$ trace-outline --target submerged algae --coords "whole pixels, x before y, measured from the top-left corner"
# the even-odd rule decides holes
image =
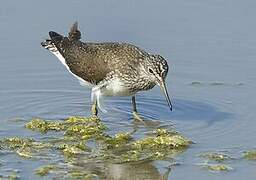
[[[209,160],[210,160],[218,162],[221,162],[232,159],[229,155],[217,152],[209,152],[205,153],[198,156]]]
[[[207,152],[199,155],[199,157],[204,158],[206,160],[203,164],[199,164],[205,169],[216,172],[221,171],[229,171],[233,168],[225,164],[222,163],[225,161],[231,160],[235,158],[233,158],[227,154],[225,154],[221,152]]]
[[[110,149],[117,148],[123,145],[127,145],[127,143],[129,143],[132,139],[132,137],[130,133],[117,133],[114,137],[106,136],[107,137],[103,138],[104,144],[105,144],[107,149]]]
[[[85,142],[79,142],[81,143],[76,143],[72,144],[64,143],[60,144],[57,148],[59,150],[61,150],[65,158],[65,159],[73,157],[77,155],[84,154],[85,152],[89,152],[90,151],[89,148],[87,148],[85,144],[83,143]]]
[[[95,138],[103,136],[103,133],[106,128],[101,122],[98,118],[94,117],[90,118],[76,117],[71,117],[66,120],[65,120],[64,124],[68,125],[68,128],[66,129],[65,136],[69,136],[71,138],[76,138],[84,140],[92,138]]]
[[[35,172],[37,175],[44,176],[48,175],[50,171],[57,169],[57,166],[55,165],[44,165],[46,166],[39,167],[39,168],[35,170]]]
[[[49,149],[51,146],[52,145],[46,142],[38,142],[33,139],[29,138],[15,137],[10,137],[2,140],[0,142],[2,145],[3,149],[12,151],[16,152],[19,156],[26,158],[30,158],[38,156],[38,154],[40,154],[42,150],[47,149]]]
[[[158,149],[162,149],[166,150],[171,149],[185,148],[189,146],[192,142],[186,138],[177,133],[173,132],[170,132],[165,129],[158,129],[154,132],[155,136],[149,137],[145,137],[145,138],[134,142],[134,146],[139,149],[152,149],[150,150]]]
[[[52,121],[40,119],[36,118],[37,119],[33,119],[25,125],[26,128],[34,131],[38,131],[43,133],[47,133],[49,131],[63,131],[65,130],[67,135],[70,134],[71,136],[74,132],[77,135],[86,136],[102,130],[105,128],[98,118],[94,117],[90,118],[79,117],[73,116],[63,121]]]
[[[35,131],[40,131],[41,133],[45,133],[49,131],[49,130],[53,130],[58,131],[63,130],[65,127],[63,123],[59,122],[52,122],[41,119],[40,119],[36,118],[38,119],[33,119],[28,123],[24,126],[27,128]]]
[[[246,151],[243,156],[245,159],[250,160],[256,160],[256,150],[252,150],[250,151]]]
[[[61,150],[66,157],[71,157],[88,152],[89,148],[85,148],[86,146],[86,141],[94,139],[95,142],[101,145],[98,156],[104,159],[112,159],[112,161],[120,163],[134,161],[143,160],[147,159],[148,160],[161,159],[177,153],[178,152],[173,150],[178,150],[182,151],[188,147],[192,143],[188,139],[177,133],[169,131],[165,129],[158,129],[153,132],[152,135],[138,140],[133,140],[131,133],[117,133],[113,138],[105,133],[106,128],[101,122],[98,118],[71,117],[60,123],[58,123],[63,131],[65,131],[64,138],[67,140],[57,147]],[[48,128],[49,122],[46,122],[47,127],[40,126],[43,130],[47,129],[47,131],[51,130],[55,130],[55,128],[53,129]],[[33,129],[38,131],[42,132],[42,130],[38,129]],[[51,122],[55,125],[58,124],[55,122]],[[40,121],[40,125],[45,124]],[[35,120],[30,121],[35,123]],[[25,126],[29,128],[32,126]],[[38,127],[36,124],[34,127]],[[68,142],[72,140],[72,143]],[[78,142],[80,144],[78,147]]]
[[[232,168],[224,164],[219,164],[209,165],[210,164],[204,166],[204,167],[211,171],[228,171],[232,170]]]
[[[46,150],[49,157],[54,158],[55,155],[59,153],[63,155],[64,163],[78,164],[82,161],[86,162],[90,161],[105,162],[117,163],[134,162],[149,160],[163,159],[169,157],[173,157],[179,152],[183,152],[192,142],[178,133],[169,131],[165,129],[157,129],[150,135],[137,140],[134,139],[131,133],[122,132],[118,133],[113,136],[108,135],[106,126],[96,117],[89,118],[83,117],[76,117],[74,116],[62,121],[52,121],[40,119],[33,119],[25,125],[25,128],[42,133],[46,133],[50,131],[54,132],[58,131],[63,133],[63,135],[58,135],[59,138],[50,139],[43,141],[38,141],[28,138],[21,138],[17,137],[4,139],[2,147],[12,150],[21,156],[27,158],[36,157],[42,151]],[[57,166],[50,165],[48,166],[44,166],[36,170],[36,174],[43,176],[48,174],[51,171],[54,175]],[[79,177],[92,177],[93,172],[83,173],[80,171],[75,171],[68,176]]]
[[[21,178],[16,174],[18,173],[14,172],[10,173],[12,174],[6,175],[1,175],[0,173],[0,179],[2,180],[6,179],[11,180],[17,180]]]
[[[15,137],[8,137],[10,138],[6,138],[2,140],[1,139],[1,144],[3,149],[7,148],[13,150],[20,148],[27,144],[32,144],[30,143],[35,142],[34,140],[29,138]]]
[[[113,151],[115,159],[117,163],[131,162],[149,160],[158,160],[163,159],[168,157],[172,157],[177,154],[184,151],[192,142],[175,132],[171,132],[165,129],[158,129],[152,133],[154,135],[137,140],[132,140],[130,134],[124,134],[120,136],[123,137],[122,141],[116,141],[118,142],[116,145],[115,140],[117,138],[114,138],[110,145],[108,140],[106,143],[110,146],[114,144],[117,148]]]
[[[93,179],[98,176],[95,174],[82,171],[78,171],[78,170],[76,171],[72,171],[67,174],[67,178],[70,179],[76,179],[91,180]]]

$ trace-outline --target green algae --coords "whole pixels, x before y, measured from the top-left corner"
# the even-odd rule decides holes
[[[210,165],[208,164],[204,166],[205,168],[211,171],[228,171],[232,170],[232,168],[224,164],[216,164]]]
[[[96,176],[91,171],[85,172],[81,170],[76,170],[70,171],[68,164],[78,164],[82,162],[100,162],[121,163],[157,160],[174,157],[188,148],[191,143],[192,142],[178,133],[170,131],[166,129],[157,129],[148,135],[139,139],[135,139],[132,133],[120,132],[112,136],[108,135],[106,126],[97,117],[81,117],[73,116],[63,120],[53,121],[36,118],[32,120],[25,125],[25,128],[37,132],[46,134],[51,131],[50,136],[43,140],[37,140],[30,138],[12,137],[1,140],[1,148],[12,151],[23,158],[32,158],[47,157],[51,160],[55,160],[56,154],[60,155],[63,159],[64,164],[50,165],[43,166],[35,170],[36,175],[47,176],[49,173],[56,174],[62,173],[63,175],[77,179],[89,179]],[[59,173],[58,168],[64,170]],[[57,138],[53,133],[58,133]],[[50,138],[52,135],[55,138]]]
[[[50,132],[48,137],[41,140],[23,137],[11,137],[0,140],[0,150],[13,152],[25,159],[36,160],[42,156],[49,157],[50,162],[58,162],[55,164],[45,165],[36,169],[35,172],[38,176],[49,176],[64,177],[70,179],[96,179],[98,172],[94,170],[99,167],[92,169],[74,168],[74,165],[91,166],[95,161],[99,164],[120,163],[134,164],[144,162],[150,162],[153,160],[170,160],[186,150],[192,142],[190,140],[178,133],[167,129],[160,128],[148,133],[143,137],[138,138],[131,133],[122,132],[109,136],[107,127],[97,118],[75,117],[71,117],[65,120],[52,121],[40,119],[33,119],[25,125],[27,129],[44,134]],[[204,163],[200,166],[205,169],[214,172],[227,172],[233,169],[228,165],[222,163],[234,159],[227,154],[220,152],[207,152],[198,156],[213,164]],[[242,158],[250,160],[256,160],[256,150],[252,150],[244,153]],[[12,175],[6,175],[2,178],[11,178]],[[14,173],[13,178],[20,179]]]
[[[132,137],[130,133],[118,133],[113,137],[107,136],[104,138],[103,139],[107,149],[110,149],[117,148],[123,145],[127,145],[127,143],[129,143],[132,139]]]
[[[141,154],[140,152],[135,150],[130,150],[132,151],[128,151],[127,153],[121,155],[120,158],[120,162],[133,162],[140,161],[141,159]]]
[[[134,142],[134,146],[138,149],[147,149],[156,150],[165,149],[165,150],[177,148],[185,148],[189,146],[192,142],[186,138],[176,133],[170,132],[164,129],[158,129],[154,132],[155,134],[155,136],[150,137],[146,137],[140,140]]]
[[[74,157],[77,155],[80,155],[90,151],[88,147],[87,149],[86,146],[82,143],[84,142],[80,142],[80,143],[73,144],[69,144],[65,143],[61,144],[56,148],[59,150],[61,150],[65,158],[66,159]]]
[[[97,175],[83,168],[63,166],[58,165],[54,164],[50,164],[48,165],[44,165],[35,169],[35,174],[39,176],[44,177],[50,175],[54,177],[53,179],[78,179],[89,180],[94,179],[98,176]]]
[[[198,156],[207,160],[202,164],[204,168],[210,171],[216,171],[214,172],[221,171],[229,171],[233,169],[229,166],[225,164],[222,164],[226,161],[234,159],[235,158],[233,158],[227,154],[220,152],[208,152],[201,154]],[[211,164],[211,163],[214,163],[214,164]]]
[[[68,118],[64,123],[68,125],[68,127],[66,130],[64,135],[70,139],[75,139],[86,140],[94,138],[100,138],[104,136],[104,132],[106,129],[106,128],[101,122],[98,118],[93,118],[95,117],[90,118],[74,117],[70,117],[72,118]]]
[[[205,153],[198,156],[212,161],[221,162],[228,160],[232,159],[231,158],[229,155],[221,153],[215,152],[209,152]]]
[[[70,179],[77,179],[90,180],[95,178],[96,177],[98,176],[92,173],[85,172],[83,171],[74,170],[72,171],[67,174],[67,178]]]
[[[42,166],[35,170],[35,172],[37,175],[44,176],[48,175],[50,172],[50,171],[58,169],[59,168],[55,165],[49,164],[51,165],[48,165]]]
[[[94,117],[90,118],[86,118],[82,117],[73,116],[63,121],[51,121],[35,118],[37,119],[33,119],[25,125],[26,128],[34,131],[38,131],[42,133],[46,133],[49,131],[65,131],[65,136],[69,137],[70,138],[89,139],[93,137],[97,134],[101,134],[106,128],[101,122],[98,118]]]
[[[254,160],[255,162],[256,158],[256,150],[252,150],[250,151],[246,151],[243,156],[245,159],[250,160]]]
[[[65,120],[65,123],[75,124],[76,123],[94,123],[92,122],[97,123],[101,123],[100,119],[96,117],[84,117],[76,116],[72,116],[68,118]]]
[[[49,122],[45,120],[36,118],[37,119],[32,119],[30,122],[25,125],[25,127],[34,131],[38,131],[42,133],[45,133],[49,131],[49,130],[53,130],[58,131],[64,130],[65,126],[63,123],[59,122],[50,122],[49,120]]]
[[[201,85],[202,83],[198,81],[194,81],[190,83],[192,84],[191,85],[197,86],[195,85]]]
[[[171,132],[165,129],[157,129],[157,130],[153,132],[151,136],[142,138],[143,139],[136,140],[126,144],[126,146],[128,150],[122,153],[119,158],[119,163],[128,162],[140,161],[147,160],[158,160],[174,156],[175,155],[184,151],[192,142],[186,138],[174,132]]]
[[[6,138],[0,141],[1,144],[3,149],[16,152],[17,154],[18,155],[24,158],[30,158],[35,157],[39,155],[43,149],[47,149],[52,146],[49,143],[45,142],[36,142],[34,139],[21,137],[8,137],[10,138]]]
[[[32,144],[30,143],[34,142],[34,140],[29,138],[17,137],[8,137],[10,138],[6,138],[2,140],[1,139],[1,144],[3,149],[7,148],[13,150],[20,148],[27,144]]]
[[[73,125],[68,128],[65,133],[65,136],[67,136],[71,138],[78,139],[76,138],[85,140],[87,139],[101,137],[101,135],[103,132],[103,128],[101,126],[95,125],[96,126],[92,125],[82,124],[76,124],[78,125]]]
[[[21,178],[15,173],[14,173],[9,175],[8,174],[7,179],[12,180],[17,180]]]
[[[17,180],[21,178],[18,176],[18,174],[17,170],[11,170],[6,174],[4,175],[0,174],[0,178],[1,180],[4,179],[13,180]]]

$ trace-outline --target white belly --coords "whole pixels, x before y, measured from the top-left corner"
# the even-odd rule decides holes
[[[102,88],[101,92],[103,96],[131,96],[132,94],[129,90],[119,78],[116,78],[114,79],[110,82],[103,88]]]
[[[103,84],[95,86],[92,89],[91,98],[93,102],[96,100],[97,100],[99,109],[103,112],[107,112],[106,111],[102,102],[103,96],[129,96],[133,95],[129,90],[119,78],[115,78],[110,81],[111,82],[106,82]]]

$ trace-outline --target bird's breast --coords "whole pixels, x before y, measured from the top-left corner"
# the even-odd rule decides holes
[[[104,96],[129,96],[133,94],[127,86],[126,86],[124,81],[119,78],[115,78],[115,79],[110,80],[106,85],[101,91]]]

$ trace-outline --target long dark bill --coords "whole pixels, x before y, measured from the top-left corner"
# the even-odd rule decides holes
[[[172,111],[172,104],[169,96],[168,93],[165,82],[163,80],[160,84],[160,87],[165,96],[166,100],[171,111]]]

